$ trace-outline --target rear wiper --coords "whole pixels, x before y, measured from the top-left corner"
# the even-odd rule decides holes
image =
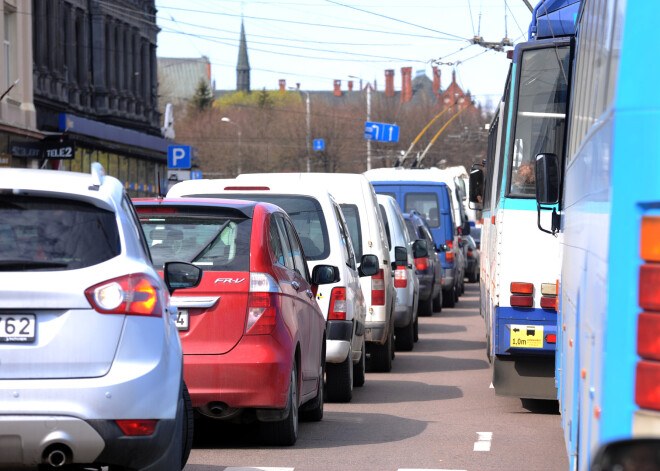
[[[204,244],[200,250],[191,258],[190,263],[192,263],[198,259],[199,257],[210,249],[214,243],[231,221],[229,219],[220,227],[208,242]]]
[[[0,260],[0,271],[10,271],[24,269],[58,268],[65,268],[69,266],[68,263],[56,262],[45,261],[23,260]]]

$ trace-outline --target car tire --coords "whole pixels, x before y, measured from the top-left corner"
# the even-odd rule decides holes
[[[414,324],[414,342],[418,342],[419,338],[419,326],[418,317],[415,317]]]
[[[442,290],[439,290],[438,295],[434,298],[433,299],[433,312],[440,312],[442,311],[443,297]]]
[[[390,372],[392,368],[392,360],[393,350],[392,333],[390,333],[387,338],[386,342],[382,345],[374,344],[371,351],[370,360],[371,369],[374,371],[383,372]]]
[[[185,383],[184,382],[183,389],[184,412],[183,417],[182,455],[181,462],[182,460],[181,469],[184,468],[188,460],[193,444],[194,420],[193,406],[189,392]]]
[[[328,402],[350,402],[352,398],[353,382],[353,373],[352,350],[350,348],[347,357],[342,363],[328,363],[326,366],[326,390]]]
[[[419,301],[418,310],[418,315],[421,316],[427,317],[432,316],[433,312],[433,301],[430,296],[428,299]]]
[[[365,384],[366,376],[366,350],[365,341],[362,344],[362,351],[360,359],[357,363],[353,365],[353,387],[361,387]]]
[[[289,414],[284,420],[273,422],[260,422],[260,432],[262,439],[267,445],[278,446],[291,446],[296,443],[298,435],[298,389],[297,368],[294,361],[290,376],[290,382],[287,400],[287,405],[289,409]]]
[[[412,351],[414,346],[414,322],[411,320],[408,325],[402,328],[395,328],[395,346],[396,350],[403,351]]]
[[[321,361],[318,389],[317,392],[317,396],[302,406],[300,410],[300,418],[303,420],[317,422],[322,420],[324,412],[325,388],[324,384],[325,368],[325,349],[323,349]]]
[[[452,308],[455,306],[456,298],[456,288],[454,287],[448,292],[444,292],[443,295],[443,303],[444,307]]]
[[[459,302],[460,290],[459,286],[456,286],[454,290],[454,294],[455,302]]]

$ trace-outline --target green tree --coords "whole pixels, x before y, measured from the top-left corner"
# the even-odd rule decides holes
[[[205,109],[211,107],[213,103],[213,95],[209,85],[207,81],[202,78],[198,84],[191,102],[192,107],[196,110],[200,111]]]

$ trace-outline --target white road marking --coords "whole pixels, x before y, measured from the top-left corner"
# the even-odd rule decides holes
[[[274,467],[226,467],[223,471],[294,471],[294,468]]]
[[[467,471],[465,470],[457,470],[439,469],[417,468],[410,468],[412,469],[406,468],[400,468],[396,471]]]
[[[474,451],[490,451],[493,432],[477,432],[478,440],[474,444]]]

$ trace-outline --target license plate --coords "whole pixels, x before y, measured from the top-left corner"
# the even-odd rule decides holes
[[[177,319],[176,319],[175,323],[178,329],[178,330],[182,330],[184,331],[189,329],[189,314],[187,309],[178,309]]]
[[[27,343],[34,342],[36,329],[36,316],[33,314],[0,314],[0,343]]]

